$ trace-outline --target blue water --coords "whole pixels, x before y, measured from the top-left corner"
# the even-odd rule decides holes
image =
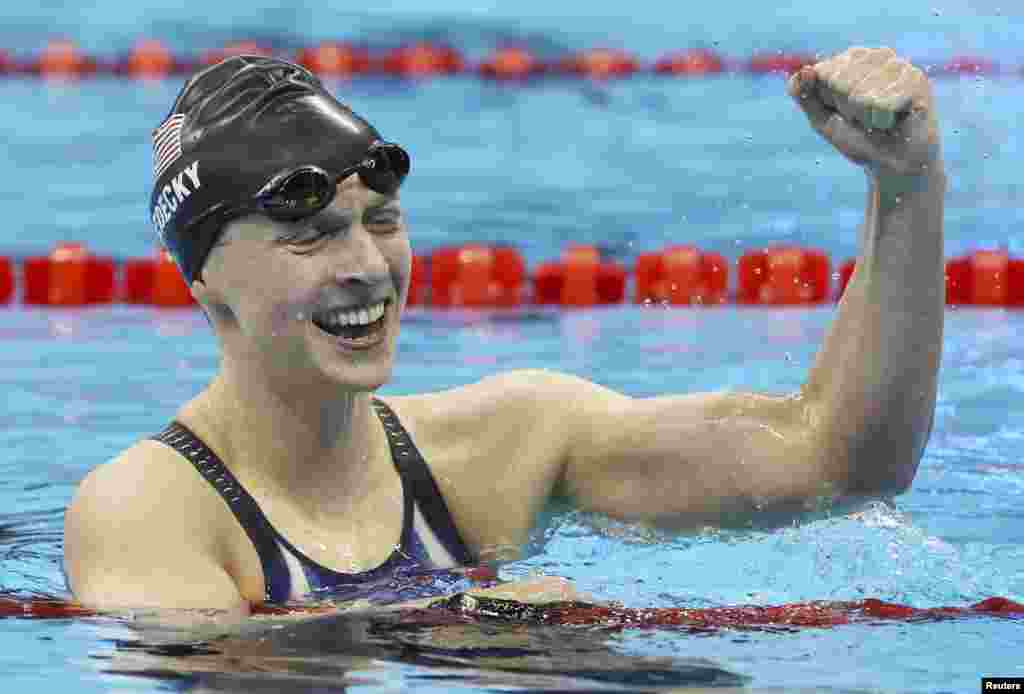
[[[733,76],[685,82],[642,77],[601,86],[554,80],[524,89],[484,84],[468,76],[421,83],[364,79],[331,87],[414,155],[414,172],[403,191],[415,251],[470,240],[514,242],[531,265],[555,257],[570,240],[598,243],[623,262],[668,243],[693,242],[734,259],[745,250],[784,240],[822,248],[836,261],[854,256],[865,197],[863,176],[820,142],[785,96],[781,80]],[[560,516],[524,560],[503,567],[508,579],[539,572],[569,577],[598,597],[635,606],[694,606],[876,597],[922,606],[961,605],[997,594],[1024,602],[1024,466],[1016,456],[1024,436],[1024,314],[997,310],[948,311],[935,429],[913,488],[894,503],[774,532],[716,532],[677,538],[570,513]],[[26,54],[55,34],[71,35],[92,52],[115,54],[145,32],[192,54],[230,39],[261,36],[284,48],[326,38],[354,38],[385,46],[401,38],[444,38],[477,58],[511,35],[547,52],[616,45],[650,60],[669,50],[703,43],[740,58],[756,50],[836,51],[848,44],[888,44],[926,64],[968,51],[1020,66],[1024,13],[1000,2],[867,2],[823,9],[810,1],[688,8],[682,3],[484,2],[449,1],[427,4],[407,1],[357,12],[337,1],[312,6],[230,1],[184,15],[176,4],[48,3],[0,10],[0,45]],[[210,379],[217,364],[216,345],[199,313],[115,306],[75,312],[12,307],[0,311],[0,378],[7,402],[0,421],[0,590],[62,594],[60,571],[62,510],[85,472],[157,429]],[[529,643],[557,649],[549,672],[501,663],[405,662],[386,649],[365,658],[317,625],[287,631],[304,649],[272,649],[288,667],[267,665],[244,639],[236,652],[250,670],[269,669],[289,691],[310,690],[316,681],[366,691],[534,688],[597,690],[591,679],[563,675],[595,669],[574,659],[582,653],[621,668],[666,657],[679,685],[712,670],[756,689],[919,692],[975,691],[983,675],[1024,675],[1024,637],[1019,622],[980,619],[959,623],[866,625],[788,633],[723,633],[702,637],[662,631],[585,637],[531,633]],[[625,306],[503,322],[478,315],[412,311],[403,325],[398,366],[387,393],[421,392],[464,384],[503,369],[538,366],[571,372],[634,395],[728,389],[788,392],[802,384],[833,310],[671,310]],[[62,85],[0,80],[0,202],[4,211],[0,254],[21,257],[46,251],[58,240],[87,240],[94,251],[121,257],[149,255],[154,245],[145,210],[149,181],[149,132],[168,110],[181,82],[138,84],[104,80]],[[939,81],[935,85],[949,177],[945,256],[990,246],[1024,256],[1020,172],[1024,80],[1009,77]],[[0,673],[11,691],[199,689],[254,692],[259,678],[197,656],[124,666],[129,625],[101,620],[34,622],[0,621]],[[426,643],[506,643],[515,633],[423,635]],[[192,680],[154,676],[160,670],[194,673]]]

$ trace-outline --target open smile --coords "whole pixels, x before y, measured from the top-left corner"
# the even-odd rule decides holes
[[[337,344],[352,349],[366,349],[383,342],[386,336],[386,323],[392,301],[388,299],[380,302],[356,308],[338,309],[315,314],[311,320],[318,330],[331,338]]]

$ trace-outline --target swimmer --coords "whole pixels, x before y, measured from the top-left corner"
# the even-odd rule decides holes
[[[413,258],[399,192],[413,165],[409,153],[328,93],[315,76],[295,64],[267,57],[235,56],[193,75],[154,135],[153,224],[181,270],[221,345],[221,365],[208,387],[180,408],[165,430],[139,442],[84,478],[66,514],[64,566],[72,592],[82,604],[103,608],[216,608],[248,615],[249,606],[321,596],[392,603],[424,597],[393,579],[426,574],[442,593],[468,589],[462,567],[514,558],[552,499],[569,499],[578,509],[679,530],[721,524],[790,522],[812,509],[900,494],[913,480],[933,422],[944,309],[942,232],[945,179],[930,85],[923,73],[888,49],[854,48],[792,75],[787,90],[814,130],[867,174],[869,194],[857,268],[803,387],[785,396],[720,391],[635,398],[570,375],[540,369],[511,371],[444,392],[382,397],[375,392],[390,380]],[[555,600],[576,598],[571,584],[555,580],[500,586],[504,598]]]

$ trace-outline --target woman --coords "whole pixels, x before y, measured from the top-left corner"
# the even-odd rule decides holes
[[[412,254],[397,194],[411,166],[408,154],[331,96],[309,71],[277,59],[237,56],[202,71],[185,84],[169,116],[154,134],[155,184],[151,198],[152,219],[223,347],[221,368],[206,390],[181,408],[166,431],[133,447],[85,478],[66,517],[65,568],[78,600],[97,606],[213,607],[247,612],[249,605],[318,595],[389,602],[469,588],[461,567],[515,555],[553,495],[569,496],[580,508],[677,527],[748,518],[763,511],[789,518],[815,502],[893,494],[909,486],[930,428],[941,331],[941,160],[928,144],[934,130],[927,79],[886,50],[855,49],[794,76],[790,90],[817,129],[871,174],[867,243],[835,325],[803,390],[789,397],[718,393],[634,399],[571,376],[542,371],[510,372],[442,393],[380,398],[372,394],[390,378],[401,313],[408,291]],[[570,585],[556,581],[533,588],[536,599],[574,597]],[[877,90],[876,100],[854,97],[850,84]],[[930,358],[896,348],[901,343],[919,344]],[[900,136],[875,143],[873,128]],[[898,310],[877,301],[899,295]],[[894,119],[914,101],[912,118]]]

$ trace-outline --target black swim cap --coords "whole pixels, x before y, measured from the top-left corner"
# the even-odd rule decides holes
[[[167,119],[153,132],[154,184],[150,199],[150,213],[155,229],[189,284],[197,277],[225,222],[217,215],[188,226],[218,204],[240,202],[252,197],[272,176],[295,166],[314,165],[334,173],[361,162],[371,144],[381,139],[378,131],[327,92],[317,77],[302,67],[280,59],[244,55],[229,58],[192,76],[184,85]]]

